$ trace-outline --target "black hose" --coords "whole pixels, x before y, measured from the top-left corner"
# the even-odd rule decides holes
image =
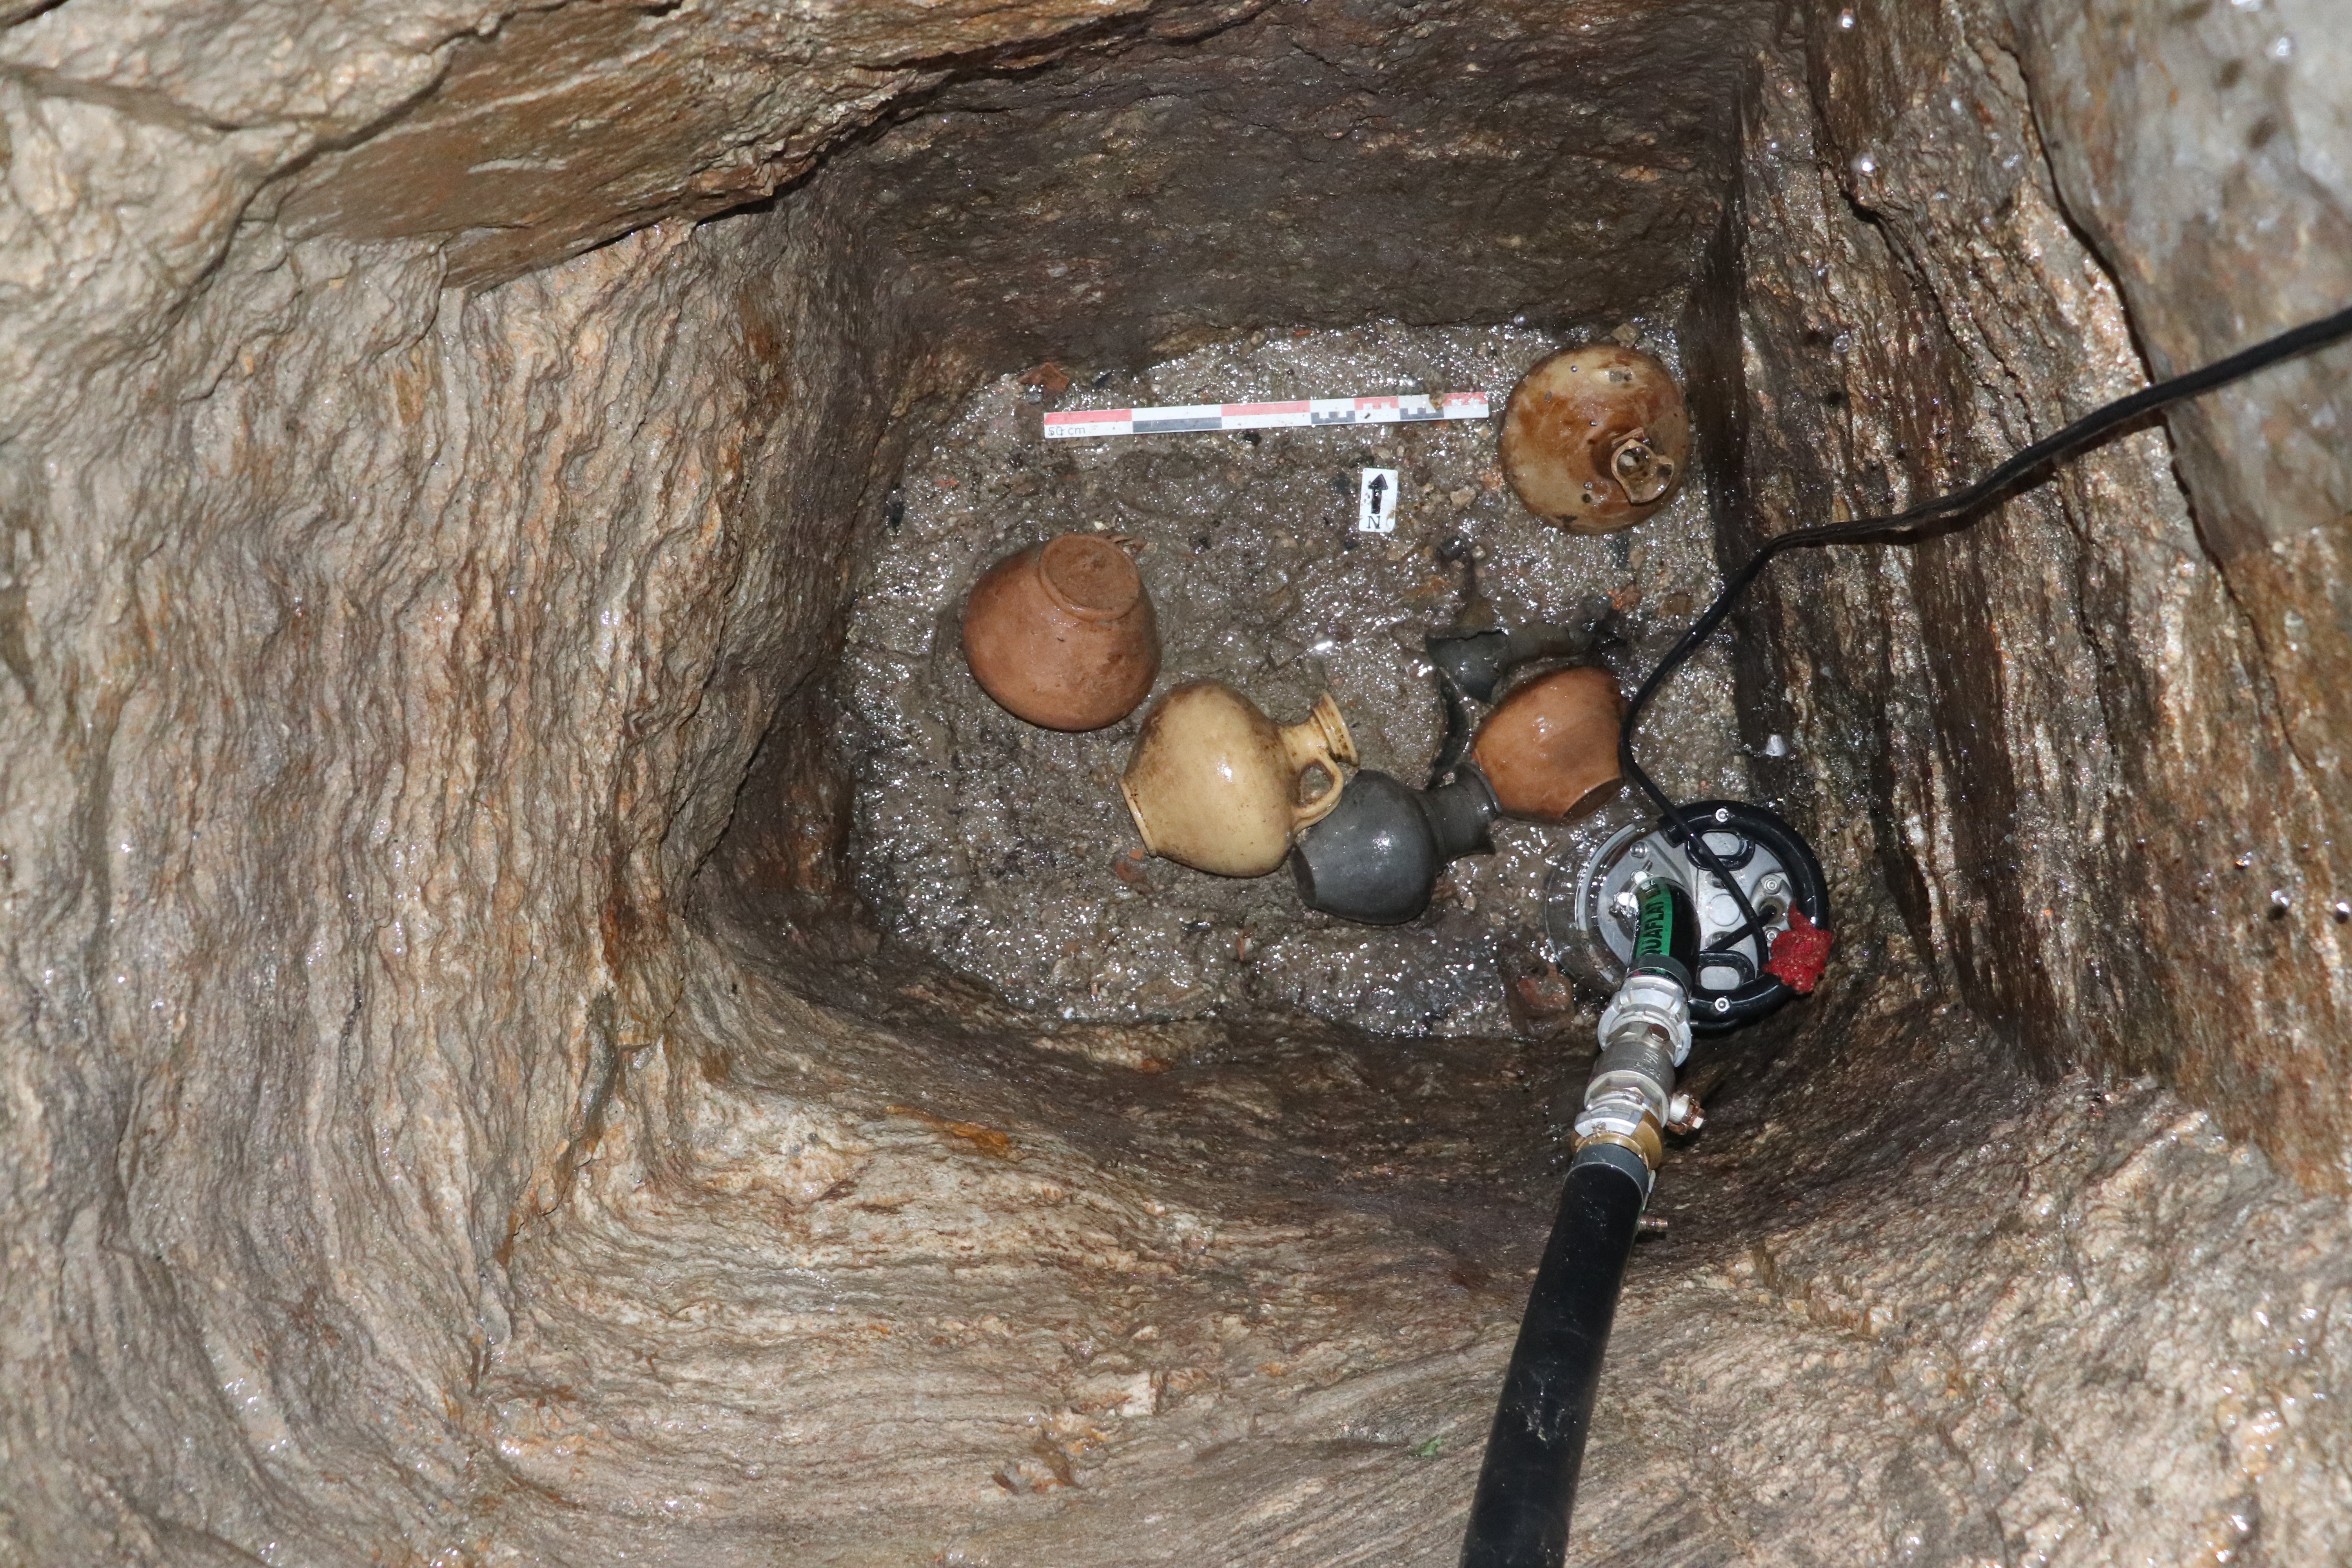
[[[1613,1145],[1595,1144],[1580,1154],[1570,1167],[1558,1215],[1527,1306],[1490,1433],[1460,1561],[1462,1568],[1559,1568],[1565,1555],[1570,1512],[1591,1421],[1597,1384],[1623,1276],[1648,1189],[1647,1172],[1637,1153]]]

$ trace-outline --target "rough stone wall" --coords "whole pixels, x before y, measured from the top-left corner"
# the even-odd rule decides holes
[[[2342,309],[2352,295],[2352,112],[2343,91],[2352,51],[2339,12],[2314,0],[2267,0],[2267,4],[2185,5],[2167,14],[2125,5],[2013,6],[2010,47],[2034,86],[2034,109],[2066,207],[2115,275],[2155,372],[2169,375],[2226,353],[2248,340]],[[2191,405],[2169,421],[2202,537],[2254,627],[2296,759],[2315,776],[2339,767],[2352,700],[2331,676],[2352,659],[2352,618],[2339,563],[2352,496],[2352,458],[2343,437],[2345,372],[2341,354],[2291,365]]]
[[[1667,1237],[1638,1250],[1615,1332],[1569,1561],[1693,1564],[1858,1563],[2083,1568],[2200,1562],[2283,1565],[2341,1561],[2352,1551],[2352,1427],[2340,1410],[2352,1364],[2340,1326],[2352,1298],[2352,1236],[2339,1198],[2306,1194],[2195,1108],[2147,1080],[2105,1087],[2078,1071],[2042,1083],[1988,1068],[1999,1047],[1974,1018],[1919,989],[1915,976],[1895,975],[1857,1005],[1833,1004],[1757,1077],[1750,1058],[1710,1094],[1708,1130],[1662,1173]]]
[[[582,6],[501,26],[499,10],[374,9],[282,20],[200,5],[131,9],[83,2],[10,17],[8,199],[6,700],[16,736],[6,788],[12,1007],[34,1047],[10,1058],[10,1349],[27,1397],[9,1404],[9,1458],[70,1506],[11,1513],[33,1560],[185,1552],[295,1531],[311,1551],[408,1534],[467,1483],[463,1394],[503,1331],[505,1247],[594,1142],[624,1059],[657,1038],[678,978],[676,896],[723,817],[766,701],[809,660],[841,586],[837,534],[872,477],[856,459],[925,384],[887,342],[892,314],[838,225],[810,210],[705,233],[649,231],[570,266],[470,299],[445,286],[509,275],[657,216],[717,208],[804,170],[812,150],[959,60],[1046,47],[1099,7],[992,15],[866,10],[854,27],[742,8],[671,17]]]
[[[158,374],[151,396],[83,410],[93,441],[56,447],[49,494],[9,517],[35,563],[22,574],[13,732],[48,738],[9,770],[10,988],[31,1047],[10,1057],[12,1139],[10,1457],[71,1497],[144,1447],[153,1467],[91,1514],[111,1546],[35,1534],[32,1562],[146,1555],[174,1528],[253,1542],[307,1520],[324,1543],[404,1531],[462,1487],[464,1392],[504,1330],[503,1259],[514,1230],[553,1202],[594,1135],[626,1058],[659,1038],[681,972],[676,902],[767,714],[761,683],[729,678],[720,659],[810,663],[829,599],[743,592],[780,577],[823,584],[838,544],[818,486],[809,513],[755,510],[746,466],[774,441],[814,448],[817,425],[877,433],[886,407],[845,363],[853,321],[873,321],[839,235],[816,218],[652,231],[486,298],[441,290],[437,257],[358,258],[333,243],[233,256],[166,349],[211,360],[200,383]],[[779,341],[772,320],[839,323]]]
[[[814,432],[871,445],[914,367],[893,355],[895,309],[823,205],[704,230],[658,227],[488,296],[456,292],[434,247],[294,239],[251,215],[268,181],[395,111],[493,12],[330,14],[291,35],[267,17],[71,5],[6,34],[5,388],[0,698],[10,752],[0,798],[7,952],[5,1343],[6,1551],[26,1563],[198,1559],[273,1542],[311,1562],[425,1536],[473,1464],[462,1404],[503,1323],[509,1237],[560,1193],[630,1053],[657,1038],[679,977],[676,900],[719,826],[781,673],[813,661],[837,589],[838,528],[871,476]]]
[[[1053,1031],[969,987],[893,965],[852,1017],[793,996],[794,958],[756,941],[688,985],[696,1051],[650,1059],[643,1114],[618,1122],[558,1219],[522,1237],[513,1268],[526,1305],[481,1386],[506,1479],[473,1499],[470,1542],[535,1563],[1048,1565],[1134,1563],[1442,1568],[1455,1562],[1480,1451],[1567,1151],[1545,1107],[1582,1081],[1585,1060],[1542,1041],[1381,1040],[1340,1030],[1095,1026]],[[1766,1028],[1694,1058],[1709,1126],[1668,1159],[1655,1208],[1673,1228],[1636,1248],[1602,1385],[1568,1562],[2124,1568],[2150,1562],[2330,1563],[2352,1551],[2352,1427],[2345,1419],[2352,1245],[2341,1203],[2304,1194],[2167,1089],[2000,1073],[1976,1023],[1899,973],[1822,1005],[1803,1031]]]
[[[898,104],[972,69],[1019,70],[1103,37],[1186,39],[1261,10],[1267,0],[1029,0],[1013,8],[977,3],[811,6],[766,3],[691,5],[626,0],[620,4],[538,4],[484,8],[474,37],[448,40],[433,91],[290,177],[271,197],[278,218],[294,234],[369,239],[428,237],[444,243],[454,283],[494,283],[655,221],[699,218],[765,197],[807,174],[825,151]]]
[[[2179,478],[2164,428],[2119,438],[1969,533],[1900,551],[1799,556],[1765,589],[1794,731],[1817,737],[1810,770],[1827,837],[1859,832],[1925,960],[2042,1064],[2160,1071],[2315,1184],[2342,1184],[2352,1139],[2352,933],[2337,903],[2352,891],[2347,796],[2335,784],[2342,638],[2343,458],[2331,437],[2351,397],[2341,349],[2181,414]],[[2148,376],[2201,362],[2344,300],[2339,163],[2352,141],[2326,100],[2324,51],[2255,60],[2255,44],[2315,29],[2213,5],[2158,20],[2057,22],[2057,7],[1821,7],[1802,18],[1808,76],[1769,66],[1748,132],[1743,227],[1746,485],[1729,508],[1736,534],[1885,511],[1941,492]],[[2226,112],[2158,103],[2148,82],[2176,53],[2179,77],[2235,92]],[[2042,136],[2054,122],[2072,151],[2048,162]]]
[[[1603,331],[1673,292],[1714,220],[1726,180],[1738,99],[1769,12],[1748,0],[1602,0],[1573,10],[1515,0],[1292,0],[1240,26],[1184,45],[1150,39],[1030,75],[978,77],[941,89],[917,119],[843,160],[871,183],[870,224],[913,266],[940,320],[1002,335],[1013,365],[1050,357],[1073,367],[1128,369],[1255,326],[1353,328],[1376,319],[1448,326],[1517,321],[1539,331]]]
[[[806,171],[816,150],[960,66],[1015,64],[1106,35],[1197,33],[1246,9],[863,7],[855,17],[759,8],[348,6],[312,13],[78,1],[7,10],[0,62],[7,139],[0,275],[0,437],[6,445],[0,644],[11,751],[0,811],[7,883],[7,1267],[9,1544],[30,1562],[204,1556],[263,1545],[317,1561],[420,1539],[478,1477],[467,1404],[507,1325],[507,1246],[595,1146],[626,1060],[659,1038],[687,960],[676,912],[774,699],[817,654],[843,581],[839,528],[865,513],[884,420],[970,374],[950,344],[906,339],[887,279],[818,194],[714,230],[639,226],[740,203]],[[515,276],[632,228],[629,238],[548,271]]]
[[[7,1453],[10,1542],[33,1562],[189,1554],[293,1533],[310,1554],[404,1535],[463,1487],[462,1395],[503,1322],[500,1258],[594,1133],[624,1056],[656,1038],[677,976],[674,900],[719,823],[776,682],[808,658],[840,584],[834,535],[870,476],[850,460],[916,378],[887,363],[891,317],[839,229],[809,213],[710,234],[656,230],[489,297],[444,291],[565,255],[656,216],[717,209],[805,169],[811,151],[958,59],[1105,24],[1099,5],[991,14],[866,8],[855,28],[745,7],[664,20],[630,8],[575,7],[501,28],[506,7],[342,7],[300,18],[204,5],[135,6],[12,6],[0,64],[7,121],[0,435],[7,448],[0,639],[12,750],[0,819],[8,885],[8,1010],[24,1032],[8,1070]]]

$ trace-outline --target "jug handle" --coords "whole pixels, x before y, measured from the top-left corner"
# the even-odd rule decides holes
[[[1333,698],[1327,692],[1319,699],[1309,719],[1281,732],[1284,745],[1295,776],[1310,765],[1320,766],[1331,781],[1328,786],[1304,804],[1294,806],[1293,832],[1318,823],[1337,806],[1344,785],[1342,763],[1354,764],[1359,759],[1351,736]]]
[[[1293,831],[1301,830],[1320,821],[1339,805],[1344,781],[1339,763],[1333,757],[1328,747],[1318,737],[1313,747],[1313,754],[1299,759],[1305,763],[1322,767],[1329,778],[1328,785],[1308,800],[1293,807]]]

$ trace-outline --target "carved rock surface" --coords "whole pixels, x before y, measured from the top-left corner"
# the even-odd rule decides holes
[[[1558,1171],[1551,1100],[1580,1081],[1586,1029],[1481,1043],[1252,1025],[1058,1026],[887,945],[856,908],[824,672],[903,454],[957,396],[1048,354],[1110,369],[1260,327],[1507,321],[1586,331],[1687,292],[1683,357],[1721,543],[1937,489],[2110,395],[2346,300],[2344,43],[2319,0],[2170,10],[2009,0],[1773,16],[1762,5],[1454,4],[542,6],[0,0],[0,1563],[1447,1562]],[[1811,826],[1848,914],[1822,994],[1711,1061],[1709,1128],[1665,1173],[1670,1236],[1636,1258],[1579,1517],[1579,1560],[2137,1563],[2347,1558],[2347,481],[2342,350],[2114,443],[1965,537],[1791,562],[1735,636],[1765,788]]]

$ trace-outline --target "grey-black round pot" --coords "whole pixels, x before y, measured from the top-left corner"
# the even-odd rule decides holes
[[[1301,836],[1289,858],[1302,900],[1307,907],[1360,923],[1388,926],[1411,921],[1426,910],[1437,879],[1448,864],[1466,854],[1493,852],[1487,826],[1499,813],[1491,792],[1475,767],[1465,766],[1435,790],[1414,790],[1386,773],[1364,769],[1350,778],[1337,808]]]

